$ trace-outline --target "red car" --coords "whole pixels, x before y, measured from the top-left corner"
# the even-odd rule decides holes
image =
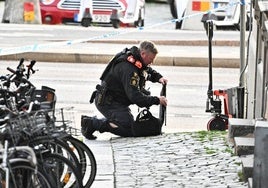
[[[42,20],[42,24],[60,24],[68,22],[80,22],[82,26],[89,26],[93,23],[100,24],[110,24],[117,29],[120,25],[135,26],[144,26],[145,2],[144,0],[40,0],[40,4]]]
[[[42,23],[45,24],[60,24],[68,22],[73,22],[74,20],[74,15],[78,13],[79,11],[80,4],[80,0],[40,0],[40,6],[42,19]]]

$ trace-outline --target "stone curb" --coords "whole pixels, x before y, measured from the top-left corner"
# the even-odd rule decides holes
[[[30,59],[35,59],[36,61],[47,62],[56,62],[77,63],[89,63],[104,64],[108,62],[114,56],[110,54],[89,54],[67,53],[60,53],[38,52],[29,52],[27,53],[17,54],[4,56],[0,57],[1,60],[17,60],[21,58]],[[208,67],[208,57],[186,57],[164,56],[158,56],[155,62],[155,65],[168,66],[180,66],[203,67]],[[240,62],[239,58],[213,58],[213,67],[232,68],[239,68]]]
[[[208,40],[206,39],[204,40],[201,39],[197,40],[151,40],[157,45],[167,45],[184,46],[207,46],[208,44]],[[101,43],[120,44],[138,44],[142,41],[140,40],[124,40],[116,39],[118,40],[112,39],[108,39],[106,40],[91,40],[87,42],[90,43]],[[212,43],[213,46],[240,46],[240,41],[234,40],[213,40]]]
[[[78,50],[80,46],[75,49],[69,48],[59,49],[55,51],[47,50],[35,52],[30,52],[18,54],[0,56],[0,60],[17,60],[21,58],[30,59],[35,59],[36,61],[49,62],[56,62],[79,63],[89,63],[104,64],[108,62],[114,56],[113,52],[105,51],[107,52],[101,52],[93,50],[91,53],[86,52],[82,50]],[[172,54],[167,51],[169,53],[158,54],[157,58],[155,62],[156,65],[171,66],[181,66],[204,67],[208,67],[208,57],[196,57],[192,57],[190,53],[186,51],[181,54]],[[208,41],[205,39],[198,39],[194,40],[152,40],[156,45],[161,46],[168,46],[166,47],[172,46],[183,49],[185,45],[185,47],[193,46],[203,48],[208,45]],[[112,44],[119,45],[123,45],[127,44],[136,45],[140,43],[140,40],[120,39],[108,39],[104,40],[93,40],[83,43],[81,43],[81,47],[91,45],[103,45],[103,46]],[[213,58],[213,67],[234,68],[238,68],[240,64],[240,61],[238,57],[226,57],[224,54]],[[222,48],[223,47],[239,47],[239,41],[235,40],[215,40],[211,42],[213,46]]]

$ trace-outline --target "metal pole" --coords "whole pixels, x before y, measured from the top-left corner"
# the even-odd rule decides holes
[[[240,7],[240,73],[241,77],[240,78],[239,85],[241,86],[245,86],[245,78],[244,74],[243,74],[245,66],[246,66],[245,61],[245,40],[246,22],[245,5],[245,0],[241,0]],[[243,75],[241,75],[242,73]]]
[[[208,97],[206,103],[206,112],[211,112],[210,105],[210,103],[213,97],[213,89],[212,91],[213,85],[212,68],[212,46],[213,30],[213,21],[211,20],[207,20],[206,23],[206,30],[208,38],[209,56],[209,65],[208,63],[209,69],[209,82],[207,94]]]
[[[213,30],[213,22],[212,20],[208,20],[207,22],[208,26],[207,25],[208,29],[207,27],[208,31],[208,35],[209,49],[209,85],[208,89],[211,91],[213,87],[212,69],[212,46]]]

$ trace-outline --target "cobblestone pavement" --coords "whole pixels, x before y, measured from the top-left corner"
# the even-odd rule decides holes
[[[114,158],[115,178],[115,188],[132,188],[137,187],[141,188],[172,187],[181,188],[179,187],[194,188],[206,187],[223,188],[230,188],[247,187],[247,183],[239,181],[239,175],[242,171],[241,162],[239,158],[233,154],[232,146],[226,140],[226,134],[218,132],[213,133],[205,131],[200,132],[178,133],[172,133],[154,137],[130,138],[113,138],[111,141]]]

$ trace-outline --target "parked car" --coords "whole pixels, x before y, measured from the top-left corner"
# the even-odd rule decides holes
[[[239,28],[240,22],[240,4],[235,4],[235,0],[210,0],[210,8],[211,10],[215,9],[216,10],[211,12],[211,17],[215,20],[214,23],[217,28],[230,27],[232,27]],[[172,17],[176,19],[180,19],[182,20],[176,22],[176,24],[175,28],[177,29],[181,29],[183,21],[184,16],[190,16],[187,13],[186,9],[188,2],[188,0],[168,0],[168,2],[170,6],[170,10]],[[246,2],[246,13],[247,11],[246,20],[246,29],[248,29],[250,24],[249,25],[250,20],[249,15],[250,6],[248,0]],[[197,2],[202,2],[202,0],[197,0],[199,1],[194,1]]]
[[[80,2],[79,0],[40,0],[40,4],[42,23],[45,24],[60,24],[68,22],[74,22],[74,15],[79,12]]]
[[[107,24],[111,25],[115,28],[122,26],[127,26],[142,27],[144,26],[145,12],[145,1],[143,0],[87,0],[81,0],[81,5],[79,11],[79,13],[75,15],[75,22],[81,22],[81,25],[87,27],[93,24]]]
[[[42,23],[47,24],[60,24],[68,22],[77,22],[82,24],[80,25],[87,27],[93,24],[109,24],[116,28],[123,26],[137,26],[141,27],[144,26],[145,10],[145,0],[40,0],[40,4],[42,20]]]
[[[214,25],[215,24],[217,28],[222,27],[224,27],[233,26],[239,30],[240,28],[240,7],[241,9],[240,3],[235,3],[238,1],[232,0],[213,0],[213,8],[216,9],[218,9],[213,13],[215,17]],[[246,30],[248,30],[250,25],[250,2],[247,0],[246,1],[246,11]]]
[[[176,19],[180,19],[184,17],[185,13],[186,5],[187,7],[188,0],[168,0],[168,2],[170,6],[170,10],[172,17]],[[178,20],[180,21],[176,21],[175,26],[176,29],[181,29],[181,27],[183,20]]]

